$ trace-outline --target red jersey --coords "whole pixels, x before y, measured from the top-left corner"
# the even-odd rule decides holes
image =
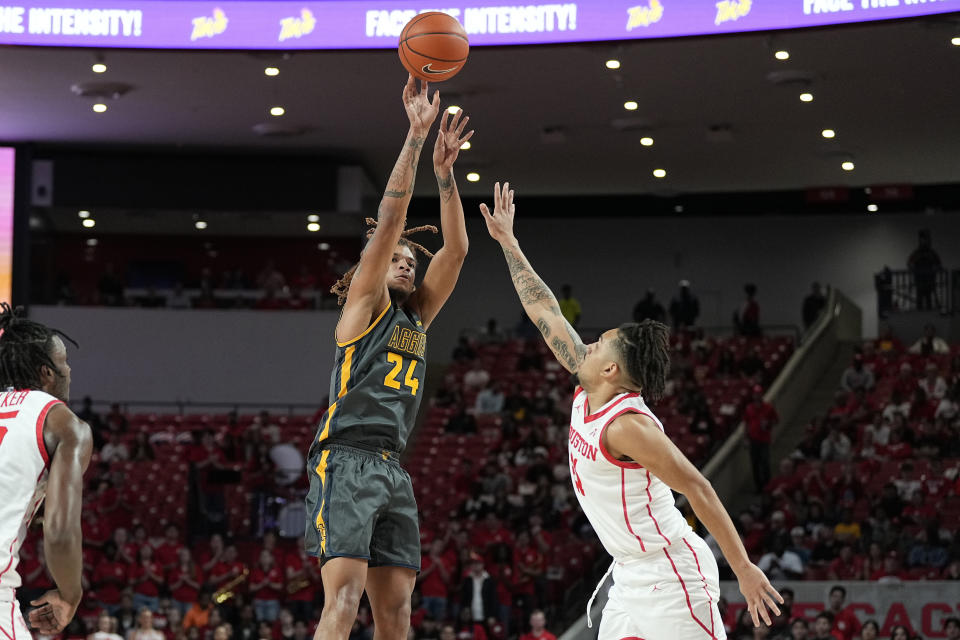
[[[545,559],[543,555],[538,549],[531,545],[521,549],[516,549],[514,553],[514,563],[517,568],[517,592],[530,595],[534,594],[535,587],[533,578],[521,569],[524,568],[542,573],[545,569]]]
[[[770,403],[764,402],[759,404],[751,401],[747,406],[744,412],[744,422],[745,422],[749,439],[757,442],[770,443],[771,439],[771,431],[774,424],[778,422],[779,418],[775,409]]]
[[[132,566],[129,571],[129,581],[134,584],[134,592],[149,597],[155,597],[159,596],[159,583],[148,576],[147,567],[152,574],[161,578],[163,577],[163,570],[158,562],[151,560],[146,567],[142,562]]]
[[[165,568],[173,567],[178,561],[179,550],[183,548],[183,544],[178,541],[172,543],[165,540],[155,551],[154,558],[158,563]]]
[[[420,583],[420,590],[423,597],[432,597],[447,598],[449,584],[444,579],[438,567],[424,578]],[[451,558],[449,554],[442,554],[439,559],[439,563],[447,570],[448,580],[452,578],[455,568],[455,559]],[[421,563],[421,574],[425,574],[438,561],[431,555],[422,556]]]
[[[201,586],[203,582],[203,574],[199,567],[194,566],[192,573],[186,572],[178,565],[169,571],[167,575],[167,584],[171,585],[185,577],[191,579]],[[176,588],[171,588],[171,596],[174,600],[192,603],[197,601],[199,593],[198,589],[188,584],[184,581]]]
[[[833,632],[839,634],[843,640],[851,640],[859,636],[862,626],[855,614],[848,608],[844,609],[835,616]]]
[[[316,590],[315,581],[308,571],[307,576],[309,582],[303,583],[303,576],[294,579],[293,583],[300,583],[305,585],[291,593],[287,593],[285,600],[289,601],[312,602],[314,598]],[[285,572],[289,573],[290,571],[297,572],[301,571],[304,567],[304,559],[298,554],[289,554],[285,560]],[[316,562],[316,560],[308,556],[306,562]]]
[[[275,566],[266,572],[259,566],[251,572],[250,579],[251,586],[262,583],[264,583],[262,588],[256,591],[252,591],[252,599],[257,600],[278,600],[282,597],[279,590],[272,587],[269,583],[276,583],[283,585],[284,582],[283,575],[279,567]]]
[[[491,545],[500,543],[510,545],[514,542],[512,533],[501,525],[496,530],[491,530],[485,525],[474,530],[472,538],[473,544],[477,547],[485,550]]]
[[[837,580],[859,580],[862,578],[863,566],[863,559],[855,556],[850,562],[846,562],[842,558],[838,557],[830,563],[829,570],[831,575],[835,575]]]
[[[128,566],[120,562],[104,559],[97,566],[92,577],[92,581],[100,601],[112,605],[119,604],[121,599],[121,589],[127,585]]]

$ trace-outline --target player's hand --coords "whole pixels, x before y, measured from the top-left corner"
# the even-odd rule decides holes
[[[774,589],[765,575],[756,565],[749,564],[745,570],[738,574],[739,588],[745,598],[748,610],[755,626],[759,628],[761,619],[768,625],[772,625],[768,609],[776,615],[780,615],[780,610],[776,603],[783,604],[784,598]]]
[[[459,110],[453,115],[445,113],[440,116],[440,125],[433,153],[433,161],[435,169],[438,173],[446,176],[451,169],[463,144],[471,138],[475,131],[471,130],[464,135],[463,131],[470,117],[463,117],[463,111]]]
[[[412,129],[419,134],[426,135],[439,113],[440,102],[439,91],[434,92],[433,101],[429,100],[428,91],[428,82],[421,80],[421,87],[418,92],[416,81],[412,75],[408,75],[408,80],[403,91],[403,102]]]
[[[30,604],[38,608],[30,611],[28,617],[31,628],[45,635],[57,635],[70,623],[74,616],[79,603],[71,603],[62,598],[58,590],[50,590],[38,599],[33,600]]]
[[[489,232],[492,238],[501,243],[513,240],[513,227],[515,208],[513,203],[514,191],[509,189],[509,182],[505,182],[502,189],[500,183],[496,182],[494,192],[494,210],[492,214],[486,204],[481,204],[480,208],[485,220]]]

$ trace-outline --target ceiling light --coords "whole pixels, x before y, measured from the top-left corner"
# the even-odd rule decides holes
[[[84,219],[89,218],[91,214],[88,210],[82,210],[78,211],[78,217],[82,219]]]
[[[621,64],[619,60],[615,59],[608,59],[605,64],[606,68],[613,70],[621,68]]]
[[[207,228],[207,222],[201,219],[202,220],[196,220],[195,223],[195,228],[199,230],[203,230]]]
[[[780,50],[774,53],[776,60],[785,60],[789,59],[790,55],[788,51],[784,50]]]
[[[830,139],[834,138],[836,134],[834,130],[832,129],[824,129],[821,133],[824,138]]]
[[[632,101],[626,101],[623,106],[627,110],[637,110],[638,108],[638,103],[635,101],[630,100]]]
[[[685,208],[681,205],[675,205],[674,210],[675,213],[683,213],[684,209]]]
[[[471,142],[469,141],[465,141],[461,146],[462,151],[463,150],[469,150],[472,146]]]
[[[267,67],[264,71],[265,75],[272,77],[279,75],[279,69],[275,67]]]
[[[654,139],[650,137],[644,137],[640,139],[640,144],[643,146],[649,147],[654,145]]]
[[[89,247],[94,247],[98,245],[98,240],[95,238],[88,238],[86,241],[86,245]]]
[[[307,230],[311,232],[317,232],[321,229],[321,225],[316,222],[309,222],[307,225]]]
[[[805,93],[807,92],[800,94],[800,100],[803,102],[812,102],[813,100],[813,94],[811,93]]]
[[[316,223],[319,222],[319,215],[315,214],[309,214],[307,217],[308,222]]]
[[[321,251],[326,251],[330,249],[330,244],[325,242],[322,242],[318,244],[318,249]]]
[[[878,205],[874,204],[869,204],[866,209],[870,212],[877,212],[878,210]]]
[[[955,46],[960,46],[960,37],[953,37],[951,40],[951,44]]]
[[[841,164],[841,168],[846,171],[853,171],[855,167],[854,163],[851,161],[845,161]]]
[[[285,111],[283,107],[279,106],[275,106],[270,109],[270,113],[272,116],[276,116],[278,117],[284,115]]]
[[[102,113],[106,111],[107,109],[107,105],[102,103],[98,103],[93,105],[93,111],[97,113]]]
[[[96,224],[95,220],[92,218],[87,218],[82,221],[82,223],[83,227],[88,228],[93,228]]]
[[[461,109],[462,108],[456,105],[452,105],[447,108],[447,113],[451,115],[456,115],[454,114],[458,113]]]
[[[107,72],[107,66],[104,64],[99,62],[92,65],[92,71],[99,74]]]
[[[654,177],[659,178],[665,178],[666,176],[666,170],[662,169],[655,169],[653,172]]]
[[[478,182],[480,179],[480,175],[475,172],[471,172],[466,174],[466,179],[470,182]]]

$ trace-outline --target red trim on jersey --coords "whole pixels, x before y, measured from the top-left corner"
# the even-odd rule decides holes
[[[663,534],[656,519],[652,513],[651,505],[652,501],[652,495],[650,491],[651,479],[649,470],[646,471],[647,479],[647,484],[646,491],[648,498],[647,509],[649,514],[655,525],[657,532],[663,539],[667,545],[671,544],[670,540]]]
[[[685,594],[688,609],[692,618],[708,635],[713,640],[717,640],[717,639],[712,630],[708,628],[694,615],[691,602],[690,597],[684,582],[666,548],[662,549],[668,559],[679,582]],[[712,605],[711,607],[711,617],[712,615]]]
[[[14,616],[15,616],[15,606],[17,605],[17,601],[15,599],[11,604],[11,630],[13,634],[12,636],[5,631],[4,629],[0,628],[0,632],[1,632],[10,640],[16,640],[16,628]]]
[[[688,543],[684,537],[682,540],[687,547],[692,553],[696,563],[698,571],[703,582],[703,588],[711,605],[710,609],[711,621],[711,633],[713,633],[714,627],[714,623],[712,609],[712,597],[707,587],[707,582],[705,577],[702,572],[698,557],[695,551],[689,543]]]
[[[46,417],[49,411],[57,404],[64,404],[59,400],[51,400],[42,409],[37,419],[36,428],[36,433],[38,449],[44,462],[44,466],[49,466],[49,456],[45,444],[43,436],[43,429]]]
[[[8,563],[7,567],[0,571],[0,583],[2,583],[2,578],[5,573],[11,568],[13,560],[12,550],[17,541],[16,537],[11,544],[8,553],[10,555],[10,559]]]
[[[630,523],[628,513],[626,501],[625,480],[625,471],[621,468],[621,486],[622,498],[623,512],[626,525],[629,531],[638,541],[641,547],[641,551],[645,552],[645,546],[640,536],[635,533]]]
[[[606,414],[625,400],[641,396],[639,393],[626,393],[606,408],[596,414],[588,415],[587,412],[587,403],[584,404],[584,421],[587,423],[595,421]]]
[[[598,440],[600,450],[607,461],[623,469],[642,469],[642,465],[632,461],[623,461],[616,458],[609,452],[604,444],[603,436],[606,429],[616,417],[628,412],[641,413],[643,412],[633,408],[627,408],[622,410],[605,423],[600,432]]]

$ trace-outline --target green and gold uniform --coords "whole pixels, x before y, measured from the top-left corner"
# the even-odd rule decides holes
[[[338,557],[367,559],[370,566],[400,566],[420,570],[420,543],[417,508],[409,475],[397,462],[416,420],[425,372],[426,335],[420,318],[412,310],[390,302],[364,333],[347,342],[337,344],[335,364],[331,377],[330,406],[324,414],[308,456],[309,491],[307,498],[306,551],[325,560]]]

